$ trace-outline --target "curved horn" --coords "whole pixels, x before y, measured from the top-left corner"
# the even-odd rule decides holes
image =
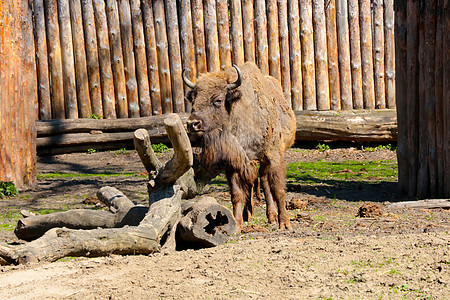
[[[182,74],[183,81],[185,85],[192,89],[196,88],[195,87],[195,84],[187,78],[185,72],[186,74],[186,69],[183,69]]]
[[[232,90],[238,88],[242,83],[242,74],[239,68],[235,65],[232,66],[236,69],[236,70],[238,74],[238,79],[233,83],[228,84],[227,87],[228,90]]]

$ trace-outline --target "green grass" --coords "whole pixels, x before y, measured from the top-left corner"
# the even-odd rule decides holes
[[[134,172],[112,173],[92,173],[88,174],[82,173],[65,173],[56,172],[52,173],[41,173],[37,174],[37,180],[48,179],[73,178],[82,178],[99,177],[103,178],[110,177],[117,177],[122,176],[131,177],[135,176],[140,177],[147,177],[144,175],[139,175],[139,173]]]
[[[0,181],[0,199],[5,197],[9,197],[18,195],[18,191],[15,186],[13,182],[7,181],[8,182],[2,181]]]
[[[161,153],[168,152],[169,150],[169,148],[164,144],[161,143],[157,144],[152,144],[151,146],[154,152],[157,153]]]
[[[355,182],[364,181],[376,182],[385,181],[393,182],[397,180],[398,171],[397,170],[397,164],[395,160],[384,160],[367,162],[355,161],[329,162],[321,160],[316,162],[296,162],[288,164],[287,169],[287,178],[296,181],[303,181],[309,183],[314,183],[323,182],[329,180],[336,181],[340,183],[351,181]]]

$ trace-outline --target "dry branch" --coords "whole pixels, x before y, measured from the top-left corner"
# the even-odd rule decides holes
[[[450,209],[450,199],[429,199],[425,200],[409,201],[393,203],[387,206],[387,208],[406,208],[427,209],[435,209],[439,208],[444,209]]]

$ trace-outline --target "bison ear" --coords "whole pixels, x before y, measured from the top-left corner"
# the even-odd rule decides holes
[[[190,90],[186,95],[185,97],[188,102],[193,103],[193,101],[196,95],[195,92],[195,90]]]
[[[229,90],[226,96],[225,106],[228,112],[230,112],[233,104],[241,99],[242,95],[242,94],[240,90]]]

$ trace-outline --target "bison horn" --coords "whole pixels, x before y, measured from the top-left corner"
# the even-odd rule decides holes
[[[185,85],[192,89],[194,89],[195,88],[195,84],[187,78],[185,72],[186,74],[186,70],[184,68],[182,72],[182,77]]]
[[[241,85],[242,81],[242,74],[239,68],[235,65],[232,66],[236,69],[236,70],[238,74],[238,79],[233,83],[228,84],[227,88],[228,90],[232,90],[237,88]]]

